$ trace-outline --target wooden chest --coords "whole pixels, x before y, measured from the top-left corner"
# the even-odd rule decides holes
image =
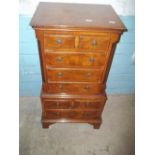
[[[42,89],[41,93],[42,111],[42,118],[41,120],[43,128],[48,128],[51,124],[59,122],[88,123],[94,126],[94,128],[99,128],[102,122],[101,115],[107,98],[105,90],[107,78],[111,64],[115,48],[119,40],[121,35],[126,29],[121,21],[110,5],[71,4],[59,3],[51,3],[41,2],[39,5],[31,21],[31,25],[34,29],[38,41],[38,45],[42,75]]]

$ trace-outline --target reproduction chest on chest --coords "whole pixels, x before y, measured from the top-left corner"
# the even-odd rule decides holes
[[[42,1],[39,5],[31,21],[31,26],[34,28],[38,44],[42,77],[42,88],[41,95],[42,115],[41,120],[43,128],[48,128],[51,124],[64,122],[77,123],[88,123],[94,126],[94,128],[99,128],[102,122],[102,112],[107,98],[105,90],[106,88],[106,83],[116,45],[119,40],[122,33],[126,29],[121,21],[110,5],[99,5],[77,4],[53,3],[43,3]]]

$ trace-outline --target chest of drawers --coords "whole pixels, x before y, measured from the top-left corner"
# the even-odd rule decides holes
[[[116,45],[119,40],[121,35],[126,29],[125,27],[110,5],[99,5],[77,4],[53,3],[40,3],[31,21],[31,26],[34,28],[38,44],[42,77],[42,89],[41,94],[42,114],[42,118],[41,120],[43,128],[48,128],[51,124],[64,122],[77,123],[88,123],[94,126],[94,128],[99,128],[102,122],[101,115],[107,98],[105,90],[107,78]]]

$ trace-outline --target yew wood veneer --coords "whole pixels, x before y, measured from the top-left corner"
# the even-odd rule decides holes
[[[119,41],[121,34],[127,30],[113,9],[110,5],[71,4],[59,3],[54,3],[40,2],[31,21],[31,25],[34,29],[38,42],[40,61],[42,76],[42,89],[41,93],[42,113],[42,118],[41,120],[43,128],[48,128],[51,124],[59,122],[86,123],[92,124],[95,128],[99,128],[102,122],[101,115],[107,98],[105,90],[107,78],[110,68],[116,45]]]

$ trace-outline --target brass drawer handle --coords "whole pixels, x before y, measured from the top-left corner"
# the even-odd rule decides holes
[[[86,113],[85,111],[83,114],[83,117],[87,117],[88,115],[87,111]]]
[[[60,112],[58,112],[56,114],[58,118],[60,116]]]
[[[56,106],[58,109],[59,105],[59,102],[56,102]]]
[[[62,44],[63,41],[59,38],[57,39],[56,40],[57,45],[58,44]]]
[[[62,90],[63,86],[62,85],[58,85],[58,89]]]
[[[95,58],[89,58],[89,62],[93,63],[94,61],[95,63]]]
[[[74,117],[76,115],[75,112],[71,112],[67,115],[70,117]]]
[[[89,90],[90,88],[90,86],[84,86],[85,91],[86,90]]]
[[[57,64],[58,63],[62,62],[63,58],[61,57],[57,57],[56,60]]]
[[[71,104],[71,108],[75,107],[74,106],[74,102],[72,100]]]
[[[95,40],[94,39],[91,43],[92,46],[96,46],[97,45],[97,41]]]
[[[57,75],[59,77],[63,77],[65,75],[61,72],[58,72]]]
[[[85,106],[88,107],[90,106],[90,102],[86,102]]]
[[[87,76],[90,78],[92,75],[92,73],[90,72],[86,74],[88,75]]]

